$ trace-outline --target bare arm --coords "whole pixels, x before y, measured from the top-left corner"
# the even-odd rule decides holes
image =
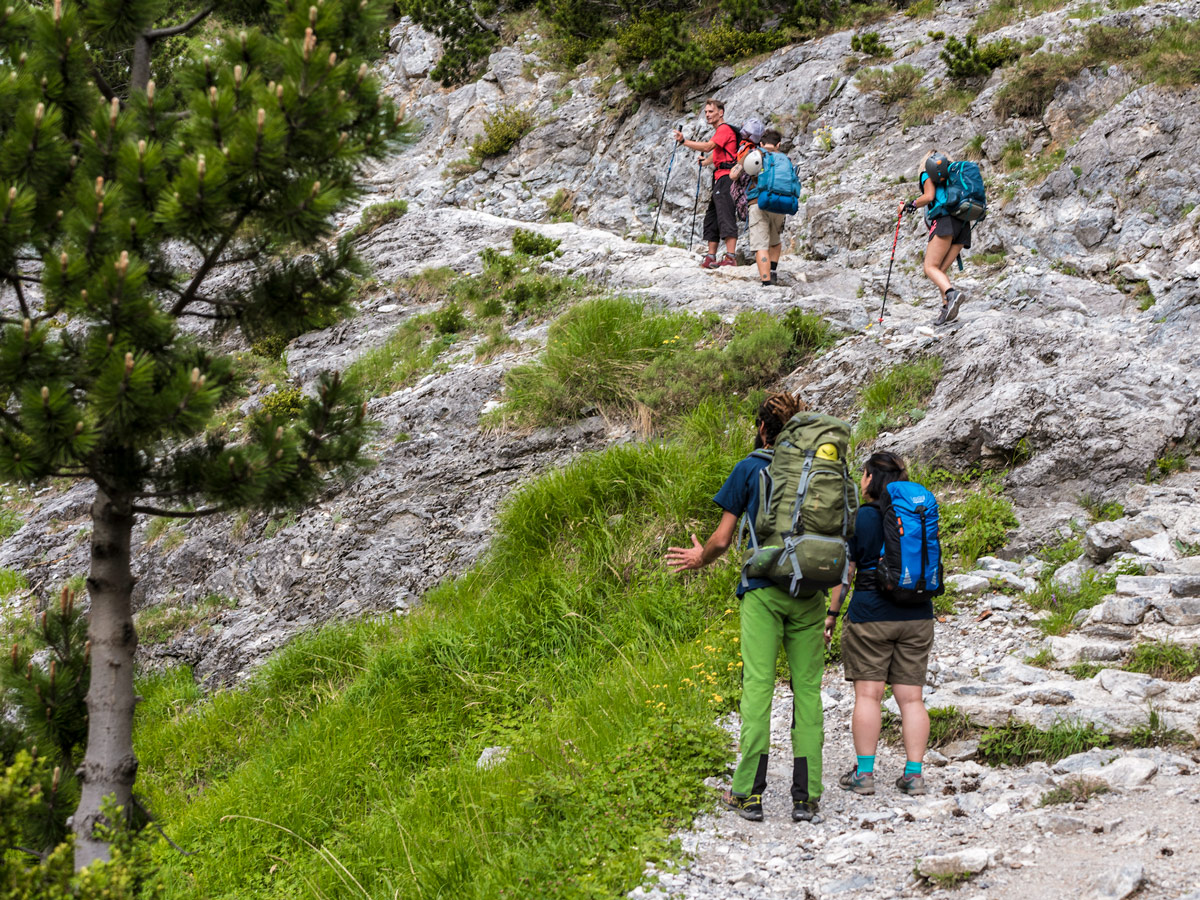
[[[826,617],[824,630],[826,643],[830,643],[838,617],[849,591],[849,587],[853,582],[856,571],[856,564],[851,562],[848,568],[848,579],[846,583],[839,585],[832,590],[829,597],[829,610],[831,614]]]
[[[936,188],[932,178],[927,178],[925,182],[922,195],[917,200],[913,201],[913,205],[918,208],[932,204],[935,198],[935,192]]]
[[[689,547],[670,547],[665,557],[666,561],[672,572],[676,572],[700,569],[721,557],[733,542],[738,517],[731,512],[725,511],[719,524],[707,541],[702,546],[695,534],[691,535],[693,545]]]

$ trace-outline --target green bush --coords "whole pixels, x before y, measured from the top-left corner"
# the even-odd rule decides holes
[[[787,44],[791,38],[784,29],[773,29],[766,31],[749,30],[731,23],[718,23],[698,33],[695,40],[702,54],[715,63],[732,63],[745,58],[770,52]]]
[[[430,319],[438,335],[453,335],[466,329],[467,321],[462,309],[455,303],[451,303],[432,313]]]
[[[283,388],[261,397],[261,409],[257,412],[265,417],[270,417],[274,420],[286,422],[299,416],[304,410],[306,402],[302,392],[297,388]]]
[[[884,58],[891,57],[893,53],[892,49],[880,39],[878,32],[873,31],[854,35],[851,39],[851,49],[868,56]]]
[[[511,106],[504,106],[486,119],[484,123],[484,134],[476,138],[472,145],[472,154],[479,158],[488,158],[504,155],[535,127],[536,121],[533,111],[527,108]]]
[[[286,349],[288,341],[281,335],[267,335],[251,343],[251,352],[265,359],[272,360],[280,359]]]
[[[530,230],[516,228],[512,238],[512,247],[515,253],[520,253],[535,257],[553,254],[561,244],[561,240],[551,238]]]
[[[907,64],[901,63],[890,69],[872,68],[864,70],[857,75],[856,80],[860,90],[877,94],[882,102],[889,105],[913,97],[923,74],[922,70]]]
[[[831,346],[837,342],[838,336],[834,327],[823,317],[797,306],[792,308],[783,316],[782,323],[783,327],[792,333],[794,344],[801,354],[814,353]]]
[[[1021,45],[1009,38],[1005,38],[980,47],[976,36],[970,33],[962,42],[953,36],[947,37],[943,49],[938,56],[946,63],[949,76],[960,83],[986,77],[995,69],[1019,58],[1022,52]]]
[[[702,46],[690,37],[685,16],[679,13],[640,16],[619,30],[617,37],[617,62],[624,71],[627,85],[636,96],[646,96],[680,84],[694,83],[708,77],[715,65]],[[642,62],[649,62],[649,71],[641,71]]]
[[[408,209],[407,201],[400,199],[395,199],[371,205],[364,210],[360,218],[360,222],[350,232],[351,238],[357,238],[370,233],[404,215]]]

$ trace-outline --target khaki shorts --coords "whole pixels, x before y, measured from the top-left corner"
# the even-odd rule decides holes
[[[925,685],[928,660],[934,637],[934,619],[856,623],[845,620],[841,637],[841,651],[846,681],[881,681],[894,685]]]
[[[748,234],[749,246],[752,251],[764,251],[773,246],[781,244],[781,233],[785,220],[785,215],[781,213],[764,212],[754,203],[749,208],[748,222],[749,226]]]

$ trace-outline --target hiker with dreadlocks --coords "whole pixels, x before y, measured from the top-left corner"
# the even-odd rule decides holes
[[[762,795],[766,787],[772,698],[774,693],[776,656],[782,642],[790,664],[794,707],[791,735],[793,753],[792,818],[796,821],[820,821],[817,804],[822,792],[823,709],[819,692],[824,662],[823,649],[824,593],[817,591],[795,598],[766,578],[743,578],[737,591],[740,601],[742,677],[740,757],[730,789],[721,799],[722,804],[750,821],[763,820]],[[770,454],[756,452],[739,462],[713,499],[723,512],[719,525],[703,545],[693,533],[691,547],[670,547],[665,559],[674,572],[697,570],[718,560],[734,542],[739,516],[754,524],[760,501],[760,476],[771,462]],[[755,425],[755,451],[770,450],[789,421],[807,407],[798,397],[786,393],[770,395],[758,410]]]

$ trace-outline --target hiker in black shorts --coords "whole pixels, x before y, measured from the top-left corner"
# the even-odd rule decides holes
[[[708,252],[700,263],[703,268],[736,265],[735,251],[738,228],[734,201],[730,192],[730,172],[737,160],[738,137],[733,128],[724,121],[724,102],[710,98],[703,107],[707,123],[716,129],[710,141],[687,141],[679,130],[674,132],[675,141],[685,147],[700,152],[699,165],[714,165],[714,183],[703,226],[703,237],[708,243]],[[726,251],[719,261],[716,256],[720,241],[725,243]]]
[[[966,298],[962,291],[953,287],[947,273],[961,251],[971,247],[971,222],[946,215],[929,216],[938,201],[937,190],[946,182],[951,162],[944,154],[932,150],[923,161],[918,179],[923,191],[920,197],[905,204],[904,211],[909,214],[921,207],[927,207],[926,220],[929,230],[929,238],[924,258],[923,272],[938,287],[942,304],[939,316],[934,325],[940,326],[952,322],[957,318],[960,307]]]

